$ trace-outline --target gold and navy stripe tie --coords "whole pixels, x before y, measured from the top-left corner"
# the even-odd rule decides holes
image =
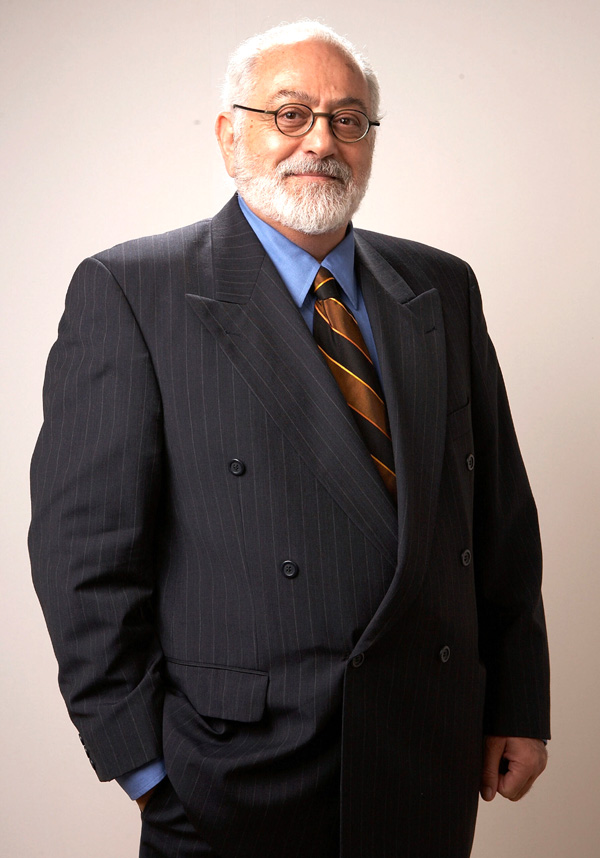
[[[396,495],[396,479],[392,446],[386,407],[378,375],[356,320],[341,300],[341,288],[329,271],[321,266],[314,282],[315,306],[313,326],[313,336],[342,392],[358,426],[361,435],[386,487],[395,501]]]

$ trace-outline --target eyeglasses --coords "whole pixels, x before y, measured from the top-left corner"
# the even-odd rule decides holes
[[[342,142],[350,143],[357,142],[367,135],[371,127],[380,125],[379,121],[371,121],[364,112],[354,109],[343,108],[332,113],[315,112],[307,106],[302,104],[291,103],[282,106],[276,110],[262,110],[233,103],[233,108],[274,116],[276,126],[281,133],[290,137],[299,137],[308,133],[313,126],[316,118],[323,117],[327,119],[333,135]]]

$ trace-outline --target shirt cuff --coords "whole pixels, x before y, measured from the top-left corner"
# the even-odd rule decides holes
[[[116,778],[117,783],[121,786],[133,801],[143,795],[153,787],[163,780],[166,775],[166,771],[163,758],[159,758]]]

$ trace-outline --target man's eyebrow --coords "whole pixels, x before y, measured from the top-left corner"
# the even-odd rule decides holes
[[[271,95],[267,102],[267,106],[270,107],[282,101],[289,101],[306,103],[308,106],[315,103],[315,99],[306,92],[305,91],[282,89]]]
[[[352,96],[348,96],[334,101],[331,106],[333,111],[345,107],[357,107],[366,114],[368,114],[368,107],[362,99]]]
[[[278,104],[290,102],[297,103],[302,103],[312,107],[317,103],[317,99],[305,91],[295,90],[281,89],[269,97],[267,104],[267,110]],[[329,109],[333,112],[338,109],[346,107],[354,107],[368,114],[368,108],[362,99],[352,96],[348,96],[332,101]]]

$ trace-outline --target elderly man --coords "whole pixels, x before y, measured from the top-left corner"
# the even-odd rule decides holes
[[[278,27],[241,45],[229,64],[225,109],[215,124],[223,158],[239,192],[215,218],[160,236],[129,242],[84,261],[74,276],[45,382],[46,418],[34,457],[31,543],[34,577],[59,660],[61,690],[100,780],[117,779],[142,806],[142,857],[299,858],[463,858],[470,854],[478,796],[520,798],[545,766],[544,740],[549,736],[547,651],[540,591],[540,553],[537,518],[474,276],[465,262],[422,245],[352,228],[350,221],[368,185],[378,117],[378,84],[370,66],[347,41],[318,23]]]

